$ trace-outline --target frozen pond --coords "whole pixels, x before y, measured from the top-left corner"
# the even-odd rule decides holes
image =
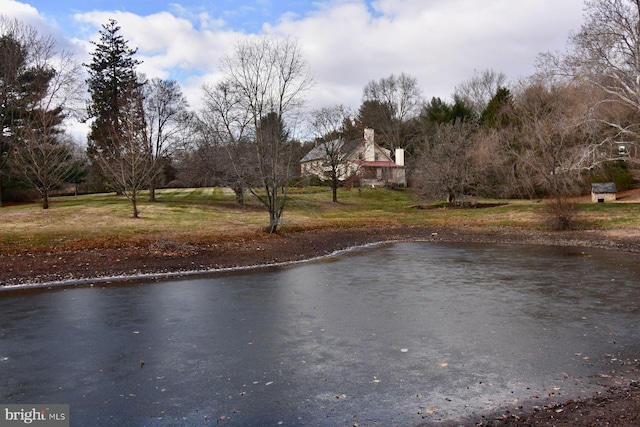
[[[185,280],[106,287],[101,286],[0,295],[0,403],[69,403],[72,426],[288,425],[333,426],[413,425],[457,419],[512,404],[544,404],[548,398],[560,402],[602,390],[600,383],[624,370],[621,361],[640,357],[640,258],[636,255],[587,249],[493,245],[406,243],[356,251],[331,260],[255,272]]]

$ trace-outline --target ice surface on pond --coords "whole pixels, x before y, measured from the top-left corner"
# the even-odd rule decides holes
[[[404,243],[359,251],[329,260],[252,273],[219,275],[209,278],[110,287],[78,288],[0,297],[0,343],[3,380],[0,384],[0,400],[6,403],[57,402],[70,404],[72,419],[79,425],[197,425],[229,422],[234,425],[317,425],[317,419],[328,425],[414,424],[451,419],[518,402],[564,401],[602,390],[600,383],[619,380],[627,361],[640,357],[640,282],[640,265],[638,255],[585,249],[496,245]]]

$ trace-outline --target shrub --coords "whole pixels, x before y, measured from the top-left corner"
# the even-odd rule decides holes
[[[580,210],[580,206],[577,202],[570,201],[564,198],[555,199],[546,205],[544,212],[547,227],[553,231],[563,231],[577,228],[576,217]]]

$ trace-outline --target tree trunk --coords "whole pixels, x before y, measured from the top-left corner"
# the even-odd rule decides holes
[[[156,188],[155,183],[155,179],[152,179],[149,185],[149,202],[156,202],[155,191]]]
[[[338,201],[337,193],[338,189],[338,185],[337,178],[336,180],[332,180],[332,191],[333,199],[332,199],[334,203],[337,203]]]
[[[235,196],[236,201],[240,206],[244,206],[244,188],[241,186],[234,186],[233,189]]]
[[[42,195],[42,208],[44,209],[48,209],[49,207],[49,196],[47,191],[44,191]]]
[[[266,188],[268,194],[269,202],[269,210],[270,216],[269,233],[271,234],[276,232],[279,225],[280,220],[283,208],[279,206],[278,199],[278,191],[277,187],[271,188]]]
[[[271,234],[276,232],[279,224],[279,218],[277,214],[276,202],[275,198],[271,198],[270,203],[269,209],[270,217],[269,230],[267,231]]]
[[[271,234],[276,233],[279,223],[279,219],[275,213],[276,212],[270,212],[270,223],[268,232]]]
[[[137,195],[135,194],[131,197],[133,212],[133,217],[135,218],[139,218],[139,212],[137,206]]]

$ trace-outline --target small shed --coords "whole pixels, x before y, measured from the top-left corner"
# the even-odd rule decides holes
[[[592,202],[596,203],[601,203],[609,201],[615,201],[616,199],[617,188],[614,182],[605,182],[603,183],[592,183],[591,192]]]

